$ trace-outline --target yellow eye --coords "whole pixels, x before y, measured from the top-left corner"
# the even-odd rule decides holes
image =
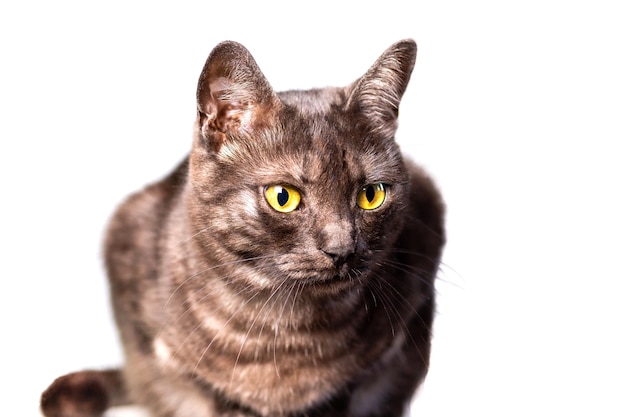
[[[272,185],[265,188],[265,198],[271,207],[278,212],[287,213],[291,212],[297,209],[300,203],[301,197],[300,192],[293,187],[286,185]]]
[[[367,210],[372,210],[377,208],[381,206],[385,200],[386,196],[386,189],[384,183],[377,183],[368,185],[361,190],[358,195],[357,199],[357,203],[360,208]]]

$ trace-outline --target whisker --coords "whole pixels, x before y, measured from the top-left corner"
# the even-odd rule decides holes
[[[411,343],[415,348],[423,363],[428,363],[422,354],[417,342],[414,338],[407,325],[406,319],[402,317],[399,311],[395,306],[403,304],[413,315],[407,317],[407,319],[415,318],[421,321],[423,328],[427,328],[432,338],[432,330],[424,321],[417,310],[417,306],[412,305],[408,300],[398,289],[385,279],[379,276],[380,288],[381,292],[378,294],[383,300],[390,303],[390,307],[405,331],[406,336],[408,337]],[[386,285],[392,291],[385,291],[382,289],[382,285]]]
[[[445,240],[443,235],[442,232],[436,230],[432,227],[430,226],[418,217],[414,215],[408,215],[407,218],[408,221],[411,222],[419,223],[425,230],[426,231],[439,238],[443,241]]]
[[[203,324],[201,320],[200,322],[187,336],[179,345],[178,349],[174,352],[173,357],[177,356],[177,355],[185,344],[195,333],[198,329],[202,327]],[[227,305],[221,305],[207,312],[206,316],[213,316],[217,313],[225,309]],[[193,307],[189,306],[182,314],[180,314],[173,324],[175,325],[191,311]],[[244,292],[252,288],[251,284],[249,286],[234,294],[237,296],[240,295]],[[164,331],[166,327],[173,323],[168,319],[164,325],[161,328],[160,332]],[[202,298],[197,301],[200,301],[204,298]]]
[[[227,266],[231,266],[248,262],[271,258],[278,256],[279,255],[265,255],[256,257],[241,259],[223,263],[209,267],[203,270],[196,272],[184,280],[170,295],[164,304],[165,309],[173,297],[180,289],[183,286],[191,280],[199,276],[215,269]]]
[[[175,242],[176,245],[181,245],[188,242],[201,234],[209,230],[211,226],[207,226],[207,227],[193,234],[188,237]]]
[[[279,316],[276,323],[277,323],[275,328],[274,335],[273,353],[275,370],[278,377],[280,378],[280,372],[278,367],[276,351],[277,350],[277,346],[279,330],[279,325],[282,319],[284,310],[298,281],[292,281],[290,287],[289,291],[286,296],[280,311]]]
[[[291,307],[290,316],[288,323],[292,327],[294,310],[295,308],[296,302],[300,296],[300,295],[304,289],[305,284],[300,281],[297,281],[297,286],[296,293],[295,293]]]
[[[168,326],[177,324],[192,311],[193,307],[192,303],[188,302],[189,306],[175,319],[168,316],[164,323],[159,330],[159,334],[163,332]],[[222,280],[221,285],[211,288],[214,290],[219,290],[232,284],[225,279],[233,275],[232,274],[218,278]],[[245,292],[253,289],[253,285],[249,284],[233,295],[239,296]],[[214,309],[209,311],[207,315],[212,315],[222,310],[227,306],[221,305]],[[190,294],[192,295],[196,295],[208,288],[209,284],[208,284]],[[194,301],[197,303],[204,301],[211,294],[209,293]],[[196,328],[185,340],[185,341],[195,332]],[[183,303],[187,303],[187,299]]]
[[[181,343],[174,354],[175,357],[185,344],[193,335],[197,330],[201,328],[203,323],[201,321],[187,336]],[[210,288],[214,290],[221,289],[230,285],[231,284],[227,279],[235,274],[230,274],[217,278],[222,281],[221,286]],[[227,308],[227,305],[222,304],[206,313],[207,317],[215,316],[215,314]],[[240,307],[223,326],[224,328],[230,322],[240,310],[259,294],[259,292],[257,292]],[[193,307],[191,305],[178,316],[174,322],[175,325],[188,314],[189,314]],[[252,284],[247,284],[246,286],[234,294],[234,296],[239,296],[244,293],[250,291],[254,288]],[[172,324],[172,320],[168,318],[161,328],[160,332],[164,331],[167,326]],[[208,284],[193,292],[192,295],[195,295],[208,288]],[[195,303],[201,302],[212,294],[209,293],[196,300]],[[215,336],[214,339],[219,335],[219,331]],[[212,340],[209,345],[210,346],[214,340]],[[267,258],[265,256],[258,258]],[[247,260],[241,260],[242,262]],[[206,354],[206,350],[203,354]]]
[[[199,365],[206,354],[219,335],[236,316],[239,312],[245,308],[254,298],[260,294],[260,292],[257,292],[251,297],[242,304],[231,316],[223,325],[220,329],[214,336],[211,340],[200,356],[193,370],[194,375],[195,374]]]
[[[395,329],[394,324],[389,311],[387,307],[387,303],[385,303],[385,297],[386,299],[385,293],[382,288],[382,280],[375,280],[377,281],[375,282],[379,284],[379,290],[378,294],[381,299],[381,304],[387,316],[390,325],[392,337],[395,337],[396,332]],[[370,291],[374,292],[374,287],[370,286]]]
[[[421,359],[423,363],[426,363],[418,345],[410,331],[404,318],[401,316],[399,311],[395,307],[392,299],[388,297],[387,293],[383,290],[379,288],[379,295],[383,301],[383,305],[387,312],[390,310],[394,315],[400,325],[403,329],[402,333],[407,339],[413,345]],[[396,336],[393,325],[392,328],[392,336],[395,337]],[[387,302],[389,305],[389,309],[388,311],[386,307]],[[375,291],[375,288],[371,288],[370,291]]]
[[[254,319],[250,325],[245,335],[234,364],[230,382],[231,386],[234,381],[234,379],[236,368],[245,345],[248,339],[249,335],[261,314],[262,314],[268,304],[274,297],[274,296],[280,292],[283,286],[288,281],[289,277],[285,277],[274,289],[263,305],[261,307]],[[275,300],[273,304],[274,306],[276,301]],[[268,316],[266,315],[266,321]]]
[[[395,248],[390,252],[397,254],[402,254],[419,257],[431,261],[433,265],[437,264],[438,266],[437,270],[440,272],[445,274],[446,270],[451,272],[455,276],[462,279],[462,274],[453,268],[453,267],[442,260],[437,260],[423,254],[424,253],[399,248]],[[464,289],[460,284],[457,284],[451,280],[446,280],[437,275],[437,279],[446,283],[458,287],[456,288]]]

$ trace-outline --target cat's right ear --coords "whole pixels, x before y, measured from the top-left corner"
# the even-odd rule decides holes
[[[255,129],[269,122],[272,112],[279,101],[271,86],[246,48],[237,42],[227,41],[217,45],[209,55],[199,79],[197,91],[197,100],[199,132],[202,137],[215,151],[219,150],[226,139],[231,136],[251,133]]]

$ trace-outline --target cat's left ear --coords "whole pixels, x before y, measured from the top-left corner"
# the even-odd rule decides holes
[[[409,38],[396,43],[386,50],[366,73],[352,85],[347,107],[354,108],[366,118],[366,122],[372,131],[392,138],[397,128],[397,120],[400,101],[406,89],[415,64],[417,49],[416,43]]]
[[[268,119],[279,101],[271,86],[259,68],[249,51],[239,43],[226,40],[215,47],[207,59],[198,83],[197,96],[198,118],[200,134],[217,152],[220,148],[226,137],[249,132],[264,123],[268,123]]]

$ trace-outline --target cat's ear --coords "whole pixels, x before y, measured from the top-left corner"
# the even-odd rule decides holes
[[[214,149],[218,150],[228,135],[250,132],[261,124],[266,123],[272,108],[276,106],[278,99],[271,86],[262,73],[249,51],[239,43],[228,41],[216,46],[208,57],[198,82],[197,97],[199,132],[202,137],[209,142]]]
[[[396,43],[386,50],[366,73],[352,85],[349,95],[348,106],[354,108],[366,118],[366,122],[372,131],[391,137],[395,134],[400,101],[407,87],[415,62],[417,51],[417,45],[413,40],[407,39]]]

